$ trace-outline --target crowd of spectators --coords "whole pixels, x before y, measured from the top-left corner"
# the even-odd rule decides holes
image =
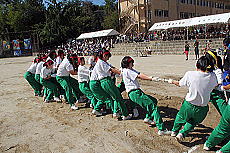
[[[130,34],[124,35],[113,36],[98,38],[91,39],[77,40],[73,40],[69,41],[65,44],[58,47],[68,52],[69,51],[77,52],[78,55],[83,56],[91,55],[96,51],[103,48],[109,49],[113,48],[114,44],[121,43],[125,43],[146,42],[158,40],[168,41],[181,40],[187,40],[204,39],[221,38],[225,38],[228,34],[228,28],[226,25],[222,25],[216,26],[210,25],[205,28],[204,26],[196,27],[190,27],[189,29],[183,28],[167,29],[169,30],[154,31],[146,33],[136,33],[134,32]]]
[[[204,39],[221,38],[225,38],[228,33],[229,30],[227,25],[219,25],[213,26],[215,25],[211,25],[206,27],[204,26],[186,28],[177,28],[164,30],[154,31],[146,33],[134,33],[126,35],[118,36],[116,42],[115,40],[116,43],[123,42],[127,43],[138,42],[145,42],[157,40],[162,40],[164,41],[169,40],[167,41],[176,40],[185,40],[190,39],[188,40],[197,39]]]
[[[114,45],[116,38],[112,36],[112,37],[97,38],[91,39],[77,40],[73,40],[69,41],[65,44],[61,46],[57,47],[60,49],[64,50],[66,52],[74,52],[78,54],[80,56],[89,56],[93,54],[96,51],[103,48],[108,49],[108,50],[113,47],[113,43]]]

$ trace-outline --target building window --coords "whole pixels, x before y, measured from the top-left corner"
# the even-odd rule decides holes
[[[169,15],[168,10],[164,10],[164,17],[169,17]]]
[[[230,10],[230,5],[226,5],[225,8],[226,9]]]
[[[193,0],[193,4],[196,5],[196,0]]]
[[[215,4],[216,3],[212,2],[212,8],[214,8]]]
[[[210,0],[208,3],[208,7],[212,7],[212,2]]]
[[[156,9],[155,12],[155,16],[162,17],[168,17],[169,13],[168,14],[168,10],[162,10]]]
[[[191,18],[196,16],[196,14],[194,13],[184,12],[180,12],[180,18],[183,19]]]
[[[148,22],[151,22],[152,18],[152,11],[150,10],[148,10],[148,15],[147,13],[148,18]]]

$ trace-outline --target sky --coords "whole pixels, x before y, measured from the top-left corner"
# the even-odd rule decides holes
[[[104,4],[104,0],[87,0],[90,1],[97,5],[103,5]]]

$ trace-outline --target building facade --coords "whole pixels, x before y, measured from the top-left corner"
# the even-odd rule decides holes
[[[154,23],[174,20],[190,18],[200,16],[210,15],[230,12],[230,0],[118,0],[119,18],[122,29],[120,30],[122,33],[139,32],[146,32]]]

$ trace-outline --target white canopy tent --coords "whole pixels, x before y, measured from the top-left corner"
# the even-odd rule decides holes
[[[80,35],[77,39],[79,40],[80,39],[84,39],[95,38],[109,36],[119,35],[120,33],[113,29],[107,29],[109,30],[95,31],[97,32],[84,33]]]
[[[224,14],[219,14],[206,16],[191,18],[191,22],[186,26],[202,25],[208,24],[223,23],[229,23],[230,15],[230,13],[222,13]]]
[[[156,23],[148,30],[151,31],[165,29],[173,28],[178,27],[188,27],[198,25],[202,25],[218,23],[229,23],[230,15],[230,13],[222,13],[224,14],[220,14],[205,16],[192,18],[188,19],[178,20],[163,22]]]
[[[182,20],[178,20],[163,22],[156,23],[148,30],[151,31],[156,30],[160,30],[172,28],[179,27],[185,27],[189,24],[191,20],[189,19],[186,19]]]

